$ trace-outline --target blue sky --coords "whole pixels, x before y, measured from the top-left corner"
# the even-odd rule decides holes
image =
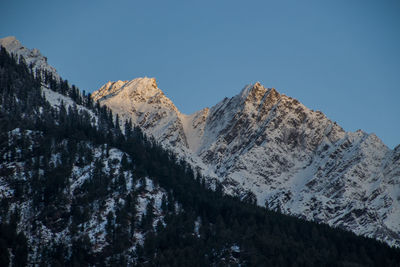
[[[191,113],[204,107],[214,105],[225,97],[236,95],[247,84],[259,81],[266,87],[274,87],[280,92],[295,98],[310,108],[321,111],[348,131],[363,130],[370,133],[374,132],[391,148],[400,143],[400,18],[400,1],[371,1],[367,0],[305,1],[94,1],[18,1],[3,0],[0,21],[0,37],[13,35],[29,48],[39,48],[63,77],[87,92],[93,91],[109,80],[129,80],[141,76],[156,77],[159,86],[183,113]]]

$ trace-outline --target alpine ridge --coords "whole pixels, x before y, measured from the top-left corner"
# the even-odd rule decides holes
[[[206,108],[191,115],[182,114],[157,86],[154,78],[138,78],[131,81],[108,83],[92,94],[93,99],[110,108],[125,120],[130,120],[167,147],[190,162],[206,176],[222,182],[224,193],[237,196],[244,200],[308,220],[326,223],[334,227],[339,227],[366,236],[375,238],[396,246],[400,246],[400,169],[399,146],[391,151],[375,134],[368,134],[360,130],[356,132],[346,132],[338,125],[327,118],[322,112],[310,110],[297,100],[280,93],[273,88],[266,88],[258,82],[244,87],[238,95],[224,99],[210,109]]]
[[[266,88],[258,82],[244,87],[238,95],[224,99],[211,108],[205,108],[190,115],[182,114],[173,103],[158,87],[155,79],[145,77],[127,81],[109,82],[91,94],[92,99],[110,108],[118,117],[122,129],[126,120],[130,120],[164,146],[186,161],[207,178],[211,187],[221,184],[225,193],[262,206],[311,221],[321,222],[383,241],[392,246],[400,246],[400,145],[391,151],[376,135],[361,131],[347,132],[321,112],[308,109],[297,100],[280,93],[273,88]],[[50,72],[56,80],[60,79],[55,69],[47,63],[47,59],[36,49],[27,49],[14,37],[0,38],[0,45],[15,56],[22,58],[32,69]],[[42,86],[42,94],[51,105],[59,109],[64,105],[69,109],[76,108],[73,100]],[[87,112],[94,126],[99,124],[98,116],[78,104],[77,110]]]
[[[189,115],[182,114],[158,87],[154,78],[138,78],[131,81],[110,82],[89,96],[61,78],[44,60],[39,51],[32,53],[12,37],[0,41],[0,75],[0,266],[309,266],[399,266],[400,250],[341,229],[335,229],[320,221],[364,235],[368,235],[398,246],[398,202],[394,197],[398,192],[400,146],[391,151],[375,136],[363,132],[347,133],[320,112],[311,111],[296,101],[258,83],[246,86],[238,95]],[[280,213],[291,214],[314,222],[310,222]]]

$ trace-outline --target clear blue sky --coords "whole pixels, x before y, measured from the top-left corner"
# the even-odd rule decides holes
[[[29,48],[39,48],[63,77],[87,92],[93,91],[109,80],[129,80],[141,76],[156,77],[159,86],[183,113],[191,113],[204,107],[214,105],[224,97],[230,97],[238,93],[245,84],[259,81],[267,87],[274,87],[280,92],[298,99],[311,109],[320,110],[347,130],[352,131],[359,129],[375,133],[392,148],[400,142],[400,2],[387,0],[284,1],[65,1],[43,1],[1,0],[0,37],[13,35]]]

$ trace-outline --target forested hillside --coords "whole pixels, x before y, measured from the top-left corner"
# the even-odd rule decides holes
[[[114,116],[110,110],[92,102],[91,98],[66,82],[54,79],[50,73],[34,71],[21,60],[10,56],[2,47],[0,56],[0,265],[87,266],[127,265],[138,266],[363,266],[400,266],[400,251],[374,240],[357,236],[349,232],[283,215],[223,194],[220,185],[210,185],[184,161],[167,151],[128,121],[124,122],[125,128],[121,130],[118,116]]]

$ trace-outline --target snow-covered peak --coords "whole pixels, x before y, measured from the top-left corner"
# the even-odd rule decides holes
[[[164,94],[157,86],[155,78],[143,77],[145,78],[138,78],[128,81],[120,81],[113,82],[109,81],[98,90],[92,93],[92,98],[96,101],[100,100],[101,101],[105,100],[111,97],[117,96],[120,98],[135,100],[141,102],[149,100],[149,99],[157,96],[166,98]],[[166,102],[171,102],[171,100]]]
[[[153,97],[157,95],[164,95],[164,94],[157,86],[157,84],[155,78],[149,78],[145,77],[143,78],[138,78],[130,81],[124,84],[120,91],[123,96],[135,96],[139,95],[147,99]]]
[[[256,83],[245,86],[242,90],[238,95],[234,97],[237,102],[243,103],[249,108],[253,107],[257,107],[260,105],[264,105],[268,104],[270,106],[278,101],[282,96],[285,97],[276,91],[275,88],[265,88],[260,82],[256,82]]]
[[[248,85],[245,86],[242,90],[238,96],[239,96],[243,99],[247,99],[252,96],[257,95],[263,95],[269,90],[266,88],[258,82],[256,82],[256,83]]]
[[[123,81],[109,82],[104,85],[98,90],[92,93],[92,97],[95,101],[99,101],[110,106],[120,106],[123,110],[133,112],[140,110],[146,112],[145,105],[151,106],[157,110],[167,110],[172,111],[175,113],[180,113],[173,103],[158,87],[155,78],[142,77],[144,78],[138,78],[128,81]]]
[[[110,97],[120,90],[122,86],[126,84],[129,81],[124,81],[118,80],[120,81],[112,82],[110,81],[105,84],[98,90],[92,93],[91,97],[96,101]]]
[[[59,80],[60,78],[55,68],[51,66],[47,63],[47,58],[42,55],[39,50],[35,48],[29,49],[25,47],[13,36],[11,36],[0,39],[0,46],[3,46],[9,53],[19,57],[23,57],[28,66],[32,65],[33,70],[43,70],[52,73],[53,77]]]
[[[129,119],[135,124],[140,126],[148,133],[161,140],[167,140],[172,143],[181,145],[187,148],[187,142],[183,130],[181,118],[181,114],[172,102],[158,87],[155,78],[143,77],[145,78],[138,78],[128,81],[108,82],[98,90],[92,93],[92,97],[95,101],[99,101],[103,105],[105,105],[112,109],[114,113],[118,113],[121,117],[122,121]]]

